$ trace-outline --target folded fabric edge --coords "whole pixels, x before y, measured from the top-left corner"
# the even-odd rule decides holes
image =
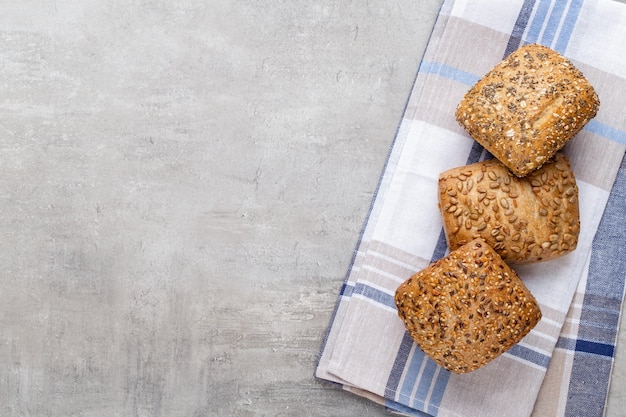
[[[411,417],[432,417],[431,415],[416,409],[406,406],[402,404],[382,397],[376,394],[370,392],[350,385],[344,386],[344,390],[360,396],[383,406],[388,411],[396,415]]]

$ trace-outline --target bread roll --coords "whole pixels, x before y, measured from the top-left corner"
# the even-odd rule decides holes
[[[518,176],[524,176],[538,168],[558,151],[596,115],[600,102],[595,91],[579,70],[568,60],[555,51],[537,44],[529,44],[512,53],[475,84],[467,93],[457,107],[456,118],[472,137]]]
[[[537,170],[523,178],[515,177],[499,160],[493,159],[452,169],[439,174],[439,203],[446,239],[451,251],[478,237],[483,238],[508,263],[529,263],[554,259],[574,250],[577,245],[580,228],[578,197],[578,188],[567,157],[558,152],[553,159]]]
[[[483,239],[475,239],[417,273],[398,287],[395,297],[399,317],[404,321],[407,330],[418,346],[439,365],[455,373],[464,373],[472,371],[486,364],[520,341],[541,319],[541,311],[533,296],[517,275]]]

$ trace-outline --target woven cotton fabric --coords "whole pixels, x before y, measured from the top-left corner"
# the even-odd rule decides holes
[[[348,274],[344,283],[320,355],[316,376],[377,402],[401,414],[424,416],[583,416],[603,416],[607,395],[624,292],[626,233],[622,225],[626,212],[626,169],[623,160],[626,143],[626,118],[623,114],[623,93],[626,89],[626,5],[608,0],[549,1],[445,0],[442,5],[376,193]],[[471,139],[453,118],[457,103],[475,82],[511,52],[526,43],[541,43],[570,58],[595,88],[602,102],[597,116],[562,150],[571,161],[579,188],[581,227],[578,247],[573,253],[552,261],[514,268],[535,296],[543,312],[543,319],[521,342],[483,368],[465,375],[450,374],[424,355],[407,334],[394,306],[393,296],[399,284],[447,252],[437,201],[437,183],[440,172],[490,157],[481,146]]]

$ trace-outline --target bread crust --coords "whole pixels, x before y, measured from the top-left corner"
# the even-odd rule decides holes
[[[529,44],[516,50],[491,70],[468,91],[456,109],[456,119],[474,139],[508,167],[515,175],[522,177],[536,169],[548,160],[572,138],[596,115],[600,103],[596,92],[580,71],[569,60],[550,48],[536,44]]]
[[[538,170],[523,178],[515,177],[500,161],[493,159],[452,169],[440,174],[438,196],[440,210],[447,242],[451,251],[478,237],[483,238],[509,264],[530,263],[554,259],[573,251],[577,246],[580,227],[578,189],[574,175],[567,157],[558,152],[555,157]]]
[[[487,243],[480,239],[475,239],[411,277],[398,287],[395,297],[399,317],[404,321],[406,329],[419,347],[439,365],[450,371],[461,374],[475,370],[488,363],[517,343],[540,321],[542,313],[534,297],[518,276]]]

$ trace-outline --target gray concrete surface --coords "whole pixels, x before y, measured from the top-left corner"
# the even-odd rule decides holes
[[[0,1],[0,268],[0,416],[388,416],[381,407],[313,380],[312,375],[324,333],[439,6],[436,0],[279,1],[199,0]],[[626,343],[622,330],[608,415],[614,417],[626,406],[625,385]]]

